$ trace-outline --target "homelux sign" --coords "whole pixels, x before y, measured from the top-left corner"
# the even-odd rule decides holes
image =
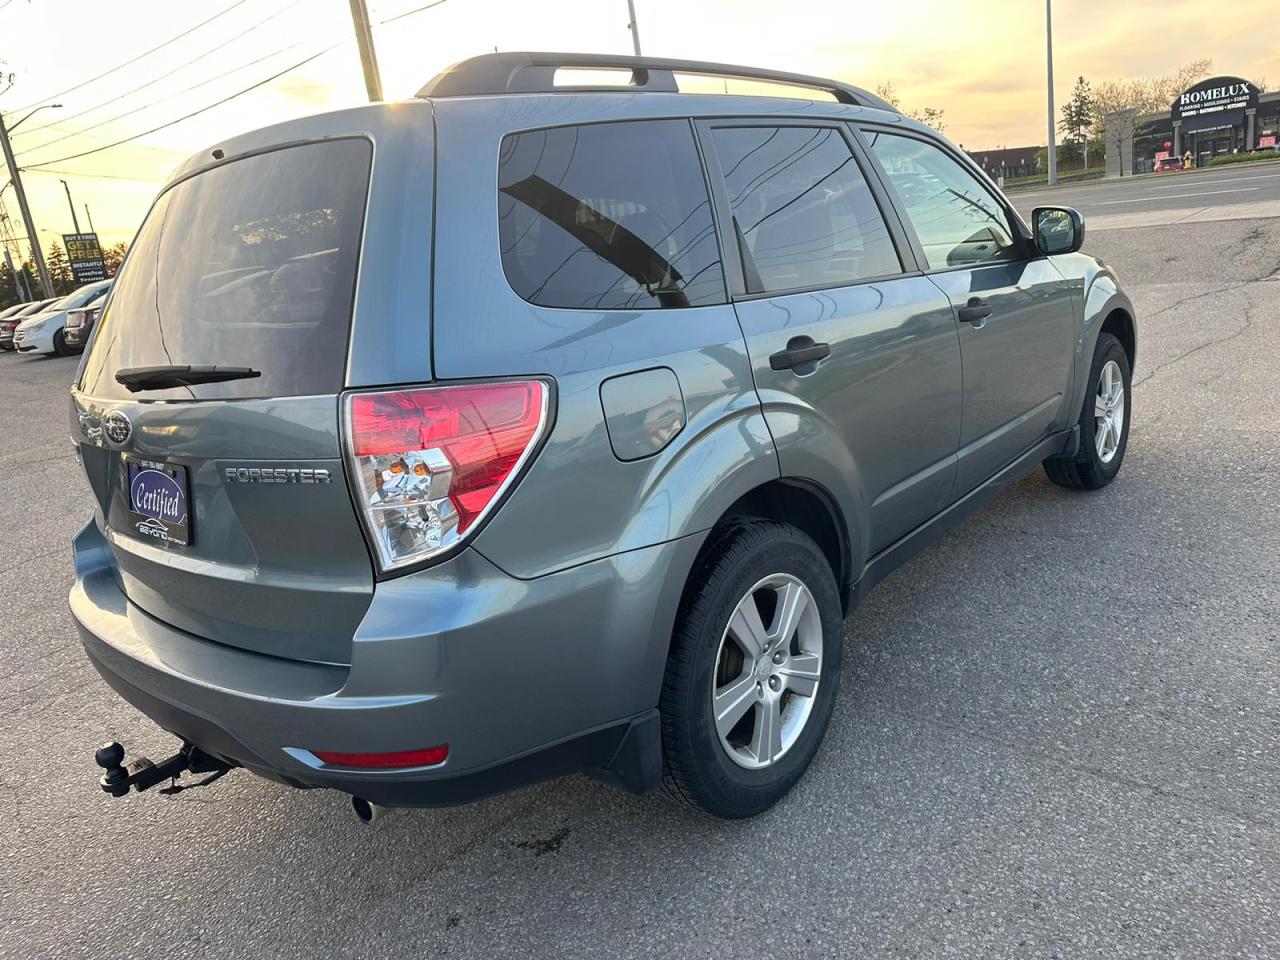
[[[1257,85],[1242,78],[1223,76],[1205,80],[1183,91],[1171,106],[1171,117],[1175,123],[1181,121],[1183,133],[1238,125],[1243,122],[1246,109],[1257,107],[1259,92]]]
[[[75,283],[78,285],[107,279],[107,275],[105,263],[96,233],[63,235],[64,243]]]

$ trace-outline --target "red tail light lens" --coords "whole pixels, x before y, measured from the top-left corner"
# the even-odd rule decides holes
[[[383,753],[343,753],[323,751],[313,751],[314,755],[324,763],[337,766],[380,769],[403,768],[437,765],[444,762],[448,755],[448,744],[414,750]]]
[[[384,570],[424,560],[453,546],[467,535],[493,505],[533,450],[546,425],[549,387],[540,380],[460,385],[349,395],[347,417],[355,491]]]

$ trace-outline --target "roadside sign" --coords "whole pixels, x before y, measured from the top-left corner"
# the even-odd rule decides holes
[[[77,285],[107,279],[105,263],[96,233],[63,234],[65,247],[74,279]]]

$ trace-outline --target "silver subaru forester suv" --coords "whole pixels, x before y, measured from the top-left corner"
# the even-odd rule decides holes
[[[567,54],[495,54],[465,61],[434,78],[412,102],[373,105],[285,123],[235,138],[190,158],[163,189],[136,237],[82,363],[71,398],[71,430],[95,499],[94,516],[75,539],[76,581],[69,600],[90,660],[123,698],[180,739],[168,760],[127,759],[119,743],[98,750],[102,787],[117,797],[173,777],[244,768],[287,785],[343,790],[365,820],[384,807],[457,803],[547,777],[587,771],[635,791],[657,786],[717,817],[751,817],[780,800],[813,761],[839,694],[843,617],[888,572],[1037,464],[1062,486],[1096,490],[1117,476],[1128,438],[1135,313],[1109,268],[1080,252],[1084,222],[1069,208],[1037,208],[1028,226],[984,174],[951,143],[864,90],[824,79],[708,63]],[[781,84],[777,97],[680,93],[685,75]]]

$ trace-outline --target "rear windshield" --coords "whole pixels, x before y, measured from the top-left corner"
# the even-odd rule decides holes
[[[135,240],[85,365],[80,389],[94,397],[149,399],[209,399],[296,396],[337,393],[342,387],[372,147],[365,139],[347,139],[285,148],[228,163],[181,182],[158,198]],[[119,369],[176,364],[248,367],[261,372],[259,377],[131,394],[113,378]]]

